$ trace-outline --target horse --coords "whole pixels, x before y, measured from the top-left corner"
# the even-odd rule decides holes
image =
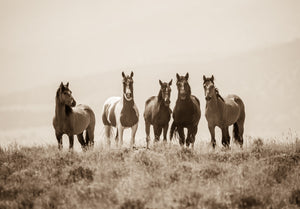
[[[131,139],[130,144],[131,148],[135,148],[135,137],[138,126],[139,116],[139,112],[137,107],[134,101],[133,88],[133,72],[128,76],[122,71],[123,83],[123,97],[111,97],[106,100],[103,106],[102,115],[102,121],[105,127],[105,133],[107,145],[110,147],[110,139],[111,131],[112,127],[116,127],[117,131],[115,139],[117,147],[119,146],[119,141],[122,147],[123,141],[123,133],[126,128],[131,128]]]
[[[224,98],[220,95],[218,90],[214,84],[214,78],[213,74],[210,78],[203,75],[203,84],[206,102],[205,115],[210,133],[211,137],[211,142],[214,149],[216,145],[215,134],[215,127],[218,126],[222,131],[222,145],[228,148],[230,144],[230,137],[228,129],[229,125],[233,125],[233,137],[238,144],[242,147],[243,143],[243,138],[245,115],[245,109],[244,104],[241,98],[236,95],[229,95]]]
[[[74,135],[77,135],[78,140],[81,146],[84,151],[88,146],[93,147],[94,143],[95,115],[93,111],[89,106],[80,104],[76,106],[76,102],[72,95],[72,92],[69,88],[69,81],[65,86],[62,81],[57,91],[55,101],[56,99],[55,115],[53,119],[53,126],[55,130],[55,134],[58,142],[58,149],[60,150],[63,148],[62,139],[63,134],[67,134],[69,138],[69,150],[73,150]],[[83,132],[86,131],[86,135],[84,140]]]
[[[145,108],[144,115],[146,135],[147,149],[149,149],[150,133],[150,127],[152,124],[153,128],[156,142],[158,142],[163,129],[163,139],[166,143],[167,137],[167,133],[172,111],[169,106],[170,106],[170,99],[171,91],[172,79],[169,83],[160,81],[159,79],[160,88],[161,86],[158,96],[153,96],[148,99],[145,103]]]
[[[174,132],[177,132],[179,135],[179,142],[182,147],[186,142],[186,146],[189,147],[190,143],[194,148],[195,136],[197,133],[198,128],[198,124],[201,116],[200,103],[199,99],[193,95],[191,95],[191,90],[190,86],[188,82],[189,75],[187,72],[185,76],[181,76],[176,74],[177,79],[176,86],[177,84],[178,95],[176,103],[172,113],[173,118],[173,122],[171,126],[170,133],[170,141],[173,137]],[[187,133],[187,137],[185,140],[184,128],[187,128],[188,132]]]

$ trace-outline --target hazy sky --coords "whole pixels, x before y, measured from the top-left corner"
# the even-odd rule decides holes
[[[136,0],[83,1],[42,0],[0,0],[0,94],[31,87],[46,83],[65,79],[71,75],[75,77],[101,71],[139,66],[154,63],[203,62],[236,53],[287,41],[300,37],[300,0],[219,0],[205,1],[197,0],[193,1],[157,0],[152,1]]]

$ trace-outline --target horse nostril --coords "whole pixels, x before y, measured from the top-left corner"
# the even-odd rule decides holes
[[[76,101],[74,99],[72,102],[72,106],[76,106]]]

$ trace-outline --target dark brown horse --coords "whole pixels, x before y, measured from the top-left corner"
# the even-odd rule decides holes
[[[189,75],[187,72],[185,76],[180,76],[176,73],[177,81],[178,96],[173,112],[173,118],[174,120],[171,127],[170,134],[170,139],[172,139],[174,132],[178,132],[180,140],[179,141],[182,146],[186,143],[187,148],[191,143],[193,148],[195,140],[195,135],[197,134],[198,126],[199,121],[201,116],[200,106],[200,102],[197,97],[191,95],[191,90],[190,86],[188,82]],[[187,133],[187,137],[185,140],[184,128],[187,128],[188,132]]]
[[[76,107],[76,102],[72,96],[72,92],[69,88],[69,83],[65,84],[61,83],[56,93],[56,100],[55,115],[53,121],[53,125],[58,143],[58,148],[62,149],[63,146],[62,141],[62,135],[67,134],[69,138],[69,149],[72,150],[74,141],[74,135],[77,135],[78,140],[84,150],[88,145],[93,146],[94,144],[94,137],[95,117],[94,113],[91,108],[85,105],[77,105]],[[84,140],[83,133],[86,129],[86,137]]]
[[[133,72],[131,72],[130,76],[126,76],[124,72],[122,72],[123,82],[123,97],[111,97],[106,100],[103,107],[102,118],[103,123],[105,127],[105,133],[107,144],[110,147],[110,136],[112,127],[117,127],[117,133],[115,139],[117,147],[119,140],[122,147],[123,141],[123,133],[126,128],[131,128],[131,147],[134,148],[135,146],[135,137],[138,126],[139,114],[137,107],[134,101],[133,86]]]
[[[159,141],[160,136],[163,129],[163,133],[164,141],[168,140],[167,139],[167,134],[170,118],[172,112],[169,106],[170,105],[170,101],[171,89],[170,87],[172,83],[172,79],[169,83],[165,82],[164,83],[160,80],[159,79],[159,83],[161,87],[158,96],[153,96],[148,99],[145,104],[144,118],[145,120],[146,136],[147,148],[149,148],[150,134],[150,127],[152,124],[153,128],[155,137],[155,141]]]
[[[243,136],[245,116],[245,109],[244,104],[240,97],[233,95],[229,95],[223,99],[214,84],[214,78],[213,74],[211,78],[203,76],[203,84],[205,95],[206,102],[206,106],[205,115],[208,123],[208,127],[211,135],[211,142],[214,149],[216,144],[215,135],[215,127],[218,126],[222,131],[222,143],[224,147],[229,147],[230,141],[230,136],[228,131],[228,127],[233,124],[233,135],[235,142],[239,143],[242,148],[243,142]]]

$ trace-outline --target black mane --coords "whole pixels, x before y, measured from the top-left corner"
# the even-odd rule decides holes
[[[215,87],[215,91],[217,96],[217,98],[220,98],[224,103],[224,101],[223,97],[219,94],[219,90]]]

